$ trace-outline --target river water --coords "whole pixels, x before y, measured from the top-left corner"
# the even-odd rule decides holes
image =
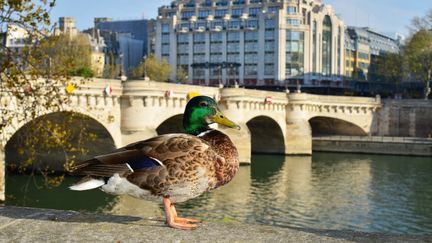
[[[181,216],[193,217],[215,221],[233,221],[287,227],[292,227],[410,234],[432,234],[432,158],[372,155],[323,153],[314,153],[313,157],[305,156],[298,156],[253,155],[251,166],[242,166],[238,174],[228,185],[182,204],[177,204],[177,210]],[[66,187],[78,179],[70,177],[59,187],[49,189],[43,186],[41,177],[8,174],[7,179],[6,192],[8,205],[13,205],[99,212],[146,217],[163,217],[162,205],[128,197],[114,197],[97,190],[82,192],[69,191]]]

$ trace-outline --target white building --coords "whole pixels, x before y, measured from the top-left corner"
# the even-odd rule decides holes
[[[291,83],[299,82],[305,85],[314,85],[316,81],[326,80],[331,82],[336,81],[343,75],[344,56],[344,24],[335,14],[330,6],[321,4],[318,0],[175,0],[170,5],[159,8],[159,15],[157,19],[155,36],[156,40],[155,53],[157,58],[165,58],[174,67],[187,69],[189,79],[197,83],[203,83],[215,85],[220,82],[224,84],[232,84],[235,79],[242,85],[285,85]],[[171,79],[175,79],[174,73]]]

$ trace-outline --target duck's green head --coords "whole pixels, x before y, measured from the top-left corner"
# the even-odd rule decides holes
[[[183,125],[186,132],[190,134],[197,135],[201,133],[210,129],[208,126],[213,123],[217,123],[225,126],[233,128],[240,129],[240,127],[236,124],[224,116],[218,108],[215,100],[207,96],[196,96],[190,100],[187,104],[184,114],[183,119]]]

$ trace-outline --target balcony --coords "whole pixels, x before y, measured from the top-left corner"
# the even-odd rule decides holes
[[[245,1],[243,0],[235,0],[237,1],[233,1],[233,4],[234,6],[243,5],[245,4]]]
[[[183,27],[179,28],[178,32],[183,33],[187,33],[189,30],[189,28],[187,27]]]
[[[207,29],[205,27],[201,26],[194,29],[196,30],[193,31],[198,32],[203,32]]]
[[[211,31],[218,32],[222,31],[223,29],[223,27],[221,26],[214,26],[211,30]]]
[[[240,29],[240,25],[235,25],[233,26],[229,26],[228,29],[231,30],[239,30]]]

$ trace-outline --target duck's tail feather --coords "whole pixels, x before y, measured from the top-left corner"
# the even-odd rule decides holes
[[[106,184],[104,180],[99,178],[94,178],[87,176],[89,177],[84,177],[84,178],[74,185],[69,187],[70,190],[81,191],[94,189],[102,186]]]

